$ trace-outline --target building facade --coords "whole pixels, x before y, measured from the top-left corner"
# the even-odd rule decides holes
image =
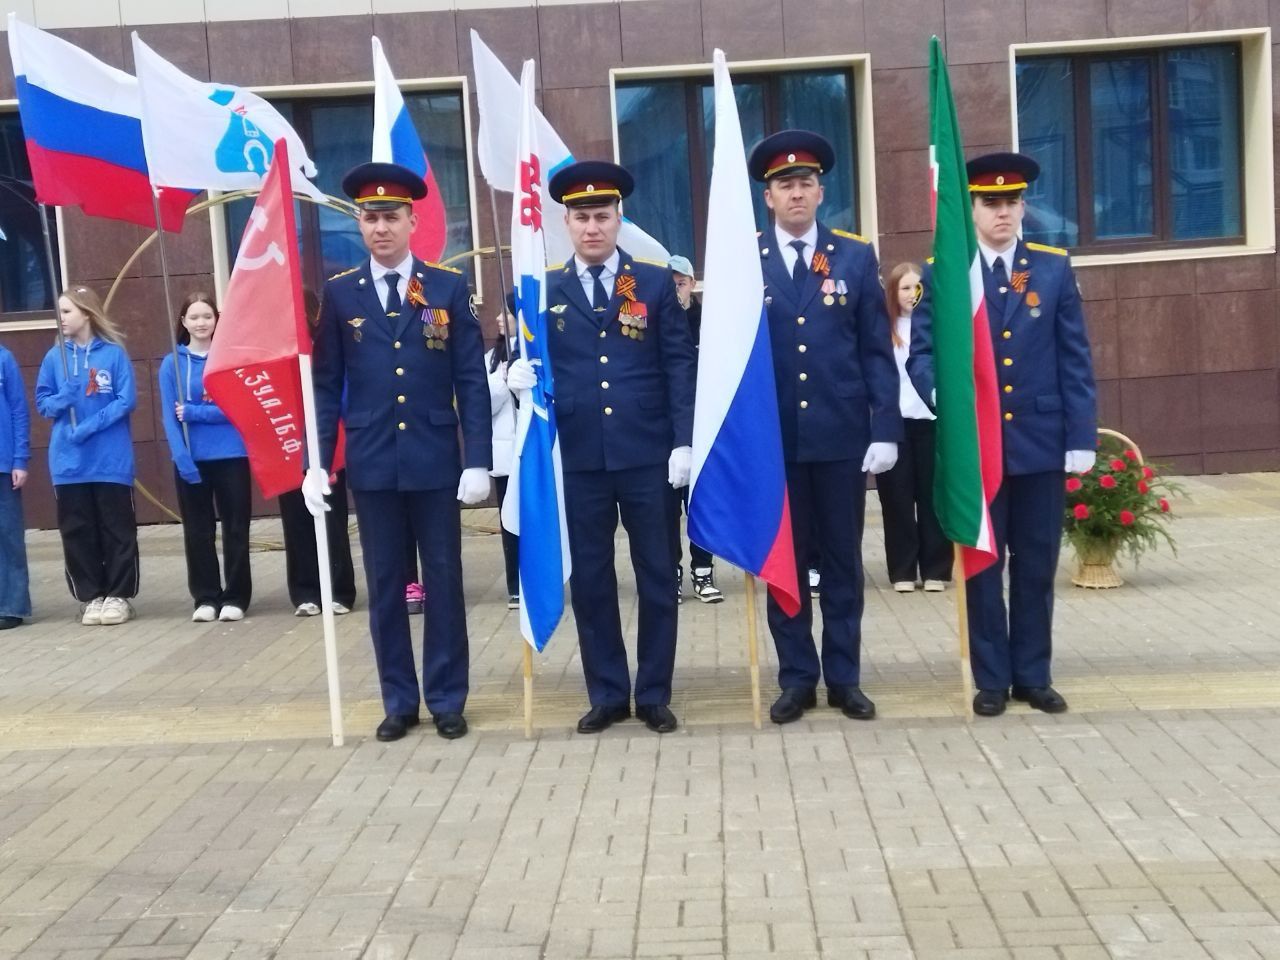
[[[701,268],[713,126],[709,58],[723,47],[733,69],[747,142],[785,125],[819,129],[837,144],[841,164],[827,179],[822,219],[876,241],[884,268],[929,254],[927,51],[931,33],[943,38],[968,153],[1016,146],[1038,158],[1045,173],[1028,196],[1027,237],[1071,249],[1084,298],[1099,385],[1100,423],[1131,436],[1148,456],[1184,473],[1280,470],[1280,349],[1278,339],[1272,27],[1280,5],[1266,0],[898,0],[617,0],[585,3],[465,0],[12,0],[6,8],[125,70],[132,70],[131,31],[192,76],[253,88],[279,106],[298,130],[321,171],[317,183],[332,194],[346,168],[368,157],[372,126],[371,34],[380,37],[426,145],[449,215],[449,255],[477,277],[486,329],[492,334],[498,285],[494,256],[467,253],[493,244],[493,212],[474,154],[477,118],[470,35],[473,28],[515,75],[524,57],[537,59],[542,110],[577,157],[618,158],[637,174],[640,185],[626,209],[631,219]],[[64,276],[113,293],[110,312],[128,333],[140,391],[133,426],[139,481],[166,503],[174,503],[172,473],[158,418],[156,374],[169,343],[159,259],[142,228],[63,210],[54,224]],[[53,337],[51,298],[6,46],[0,46],[0,230],[0,340],[16,354],[29,387]],[[183,233],[166,237],[176,299],[195,289],[222,291],[249,205],[240,199],[189,215]],[[303,273],[310,289],[360,255],[358,232],[344,215],[303,204]],[[55,511],[45,458],[48,424],[34,416],[32,477],[27,489],[29,524],[52,526]],[[160,511],[139,500],[140,520],[161,520]],[[499,222],[508,223],[509,206],[499,197]]]

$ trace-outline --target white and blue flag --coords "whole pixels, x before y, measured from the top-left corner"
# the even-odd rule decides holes
[[[563,472],[553,403],[554,385],[548,353],[544,216],[544,172],[535,123],[534,61],[525,61],[520,85],[521,107],[518,120],[511,233],[511,252],[520,352],[537,374],[537,382],[520,404],[513,461],[502,511],[502,525],[520,537],[519,565],[521,633],[531,646],[541,653],[564,613],[564,587],[571,569],[563,491]]]

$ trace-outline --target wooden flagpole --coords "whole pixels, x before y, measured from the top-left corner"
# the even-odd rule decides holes
[[[953,582],[955,586],[956,604],[959,632],[959,655],[964,703],[964,715],[968,721],[973,721],[973,686],[970,665],[970,641],[967,608],[967,584],[964,567],[963,548],[958,543],[954,547],[954,565]]]
[[[762,727],[760,677],[758,650],[756,592],[756,578],[750,573],[744,571],[746,600],[747,636],[749,664],[752,694],[753,722],[757,731]]]

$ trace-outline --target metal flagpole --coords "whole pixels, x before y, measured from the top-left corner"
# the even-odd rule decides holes
[[[524,726],[526,738],[533,738],[533,667],[532,648],[522,635],[523,656]],[[500,288],[501,302],[499,313],[507,313],[508,300],[502,256],[500,221],[498,216],[496,192],[491,184],[489,187],[494,235],[494,249]],[[509,361],[509,341],[510,331],[500,332],[500,346]],[[500,536],[502,504],[498,504]],[[518,316],[512,316],[512,322],[518,325]],[[513,417],[517,416],[513,403]]]
[[[71,377],[65,351],[65,339],[61,327],[59,303],[62,286],[59,280],[48,223],[48,206],[40,202],[38,206],[49,273],[57,340],[65,382]],[[73,406],[68,408],[70,422],[73,427],[77,424],[76,412]]]
[[[967,611],[967,582],[965,576],[962,547],[958,543],[954,547],[954,569],[953,580],[955,584],[956,604],[959,630],[960,648],[959,654],[964,702],[964,715],[968,721],[973,721],[973,695],[972,676],[970,666],[970,641]]]
[[[756,579],[750,572],[744,572],[746,596],[747,637],[750,674],[752,693],[753,719],[755,729],[760,730],[762,722],[761,709],[760,674],[758,652],[756,594]]]
[[[153,185],[151,190],[159,253],[166,304],[167,328],[171,345],[171,353],[174,364],[175,394],[180,400],[183,396],[175,327],[176,316],[174,310],[170,275],[168,270],[166,244],[164,238],[165,232],[162,225],[158,189]],[[185,446],[190,450],[189,428],[185,418],[181,423]]]

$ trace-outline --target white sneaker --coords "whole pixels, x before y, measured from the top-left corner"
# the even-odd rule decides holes
[[[102,611],[104,602],[104,598],[96,598],[83,606],[81,620],[82,625],[100,625],[102,622]]]
[[[924,580],[924,592],[944,592],[946,588],[946,581],[938,580]]]
[[[102,603],[100,624],[105,625],[118,625],[124,623],[133,618],[134,610],[127,599],[116,597],[107,597]]]
[[[213,606],[208,604],[203,604],[196,608],[191,618],[192,622],[211,622],[217,619],[217,612]]]
[[[915,592],[916,586],[913,581],[901,581],[893,583],[893,587],[896,592],[903,593],[908,593]]]
[[[218,616],[219,621],[226,622],[241,621],[244,617],[244,610],[234,605],[224,605],[221,610]]]
[[[339,616],[349,614],[350,612],[350,608],[343,604],[337,602],[333,602],[332,607],[334,614]]]
[[[295,617],[305,617],[318,616],[321,612],[320,608],[317,604],[309,602],[305,602],[298,605],[295,611]]]

